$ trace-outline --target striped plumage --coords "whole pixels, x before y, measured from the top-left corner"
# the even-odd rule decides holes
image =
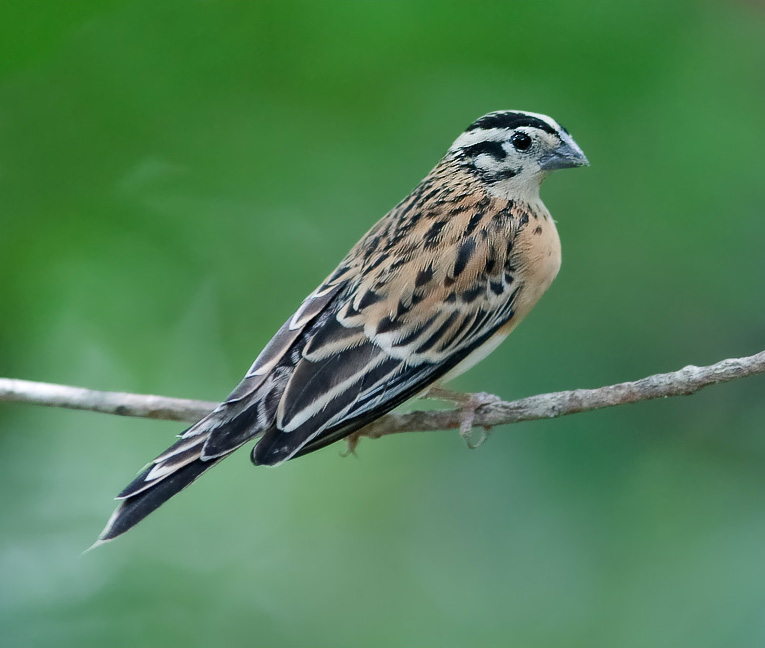
[[[481,117],[462,134],[439,163],[411,193],[370,230],[323,283],[304,302],[267,345],[238,386],[221,405],[189,429],[119,494],[120,503],[99,539],[104,542],[122,534],[232,451],[259,436],[251,457],[255,464],[273,465],[313,451],[349,435],[409,399],[469,368],[497,346],[528,312],[556,276],[560,263],[560,245],[554,222],[538,196],[540,183],[552,169],[588,164],[584,156],[567,131],[546,115],[504,110]]]

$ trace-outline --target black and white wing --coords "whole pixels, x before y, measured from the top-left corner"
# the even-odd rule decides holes
[[[440,223],[439,255],[427,254],[422,236],[420,248],[390,256],[396,261],[378,263],[371,271],[362,265],[350,274],[349,282],[299,340],[300,353],[279,401],[273,426],[267,430],[252,452],[254,463],[273,465],[314,450],[354,432],[439,381],[495,335],[500,335],[514,317],[515,297],[520,287],[511,264],[515,220],[489,213],[483,216],[496,218],[492,225],[485,225],[474,238],[448,232],[449,222]],[[431,218],[418,226],[424,232],[432,231],[435,221]],[[363,263],[374,265],[380,257],[369,253]],[[492,228],[502,229],[491,236]],[[417,241],[416,230],[409,234]]]

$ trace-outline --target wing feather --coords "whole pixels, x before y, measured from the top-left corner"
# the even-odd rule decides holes
[[[501,236],[472,238],[468,244],[455,232],[453,241],[438,241],[444,253],[423,263],[417,250],[386,264],[373,254],[366,257],[374,271],[357,268],[357,282],[350,282],[314,324],[306,329],[300,355],[280,401],[275,425],[264,434],[253,451],[253,462],[274,465],[343,437],[416,395],[445,375],[511,320],[517,287],[503,275],[511,264],[506,240],[515,234],[513,219],[506,218]]]
[[[186,430],[178,441],[161,454],[118,495],[118,499],[129,499],[149,489],[197,460],[203,465],[212,466],[217,459],[224,457],[273,425],[280,399],[295,360],[287,357],[307,326],[313,322],[332,301],[343,287],[343,281],[330,285],[325,283],[305,299],[298,310],[282,327],[257,358],[243,379],[225,400],[209,414]]]

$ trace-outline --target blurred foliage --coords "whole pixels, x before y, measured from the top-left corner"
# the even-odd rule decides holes
[[[224,397],[281,322],[371,224],[415,185],[469,121],[492,109],[519,108],[551,114],[567,126],[590,157],[592,168],[555,174],[542,191],[563,239],[564,266],[551,291],[502,349],[455,384],[462,389],[493,391],[509,398],[564,388],[593,386],[760,351],[765,330],[762,178],[765,93],[765,10],[755,2],[664,0],[508,2],[276,2],[149,0],[6,1],[0,9],[0,375],[94,387],[212,399]],[[242,451],[123,539],[81,558],[111,512],[111,497],[182,428],[177,425],[15,405],[0,408],[0,623],[3,645],[12,646],[567,646],[753,646],[765,637],[765,459],[763,379],[759,378],[710,389],[700,395],[496,430],[480,451],[468,452],[455,433],[435,433],[361,442],[358,459],[339,457],[340,445],[274,470],[253,469]]]

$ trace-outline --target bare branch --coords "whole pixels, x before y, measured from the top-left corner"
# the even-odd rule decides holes
[[[149,395],[91,390],[83,388],[46,383],[4,378],[0,378],[0,402],[19,402],[47,406],[91,411],[124,416],[181,421],[192,423],[197,421],[216,407],[218,403]]]
[[[724,360],[706,367],[688,366],[678,371],[650,376],[640,380],[592,389],[582,389],[544,394],[508,402],[489,394],[475,394],[459,398],[457,409],[388,414],[360,431],[356,435],[376,438],[397,433],[457,429],[465,430],[466,424],[488,428],[499,425],[541,419],[545,419],[659,398],[693,394],[707,386],[765,373],[765,351],[748,357]],[[52,384],[0,378],[0,402],[19,402],[137,417],[195,422],[215,407],[218,403],[120,392],[106,392]]]
[[[489,394],[476,394],[472,396],[480,403],[474,406],[473,425],[489,428],[499,425],[557,417],[654,399],[693,394],[708,386],[765,373],[765,351],[752,356],[724,360],[706,367],[687,366],[675,372],[654,375],[632,382],[626,382],[594,389],[581,389],[543,394],[509,402],[503,401]],[[441,411],[418,411],[402,414],[389,414],[363,429],[363,435],[374,438],[404,432],[459,429],[471,406],[451,410]]]

